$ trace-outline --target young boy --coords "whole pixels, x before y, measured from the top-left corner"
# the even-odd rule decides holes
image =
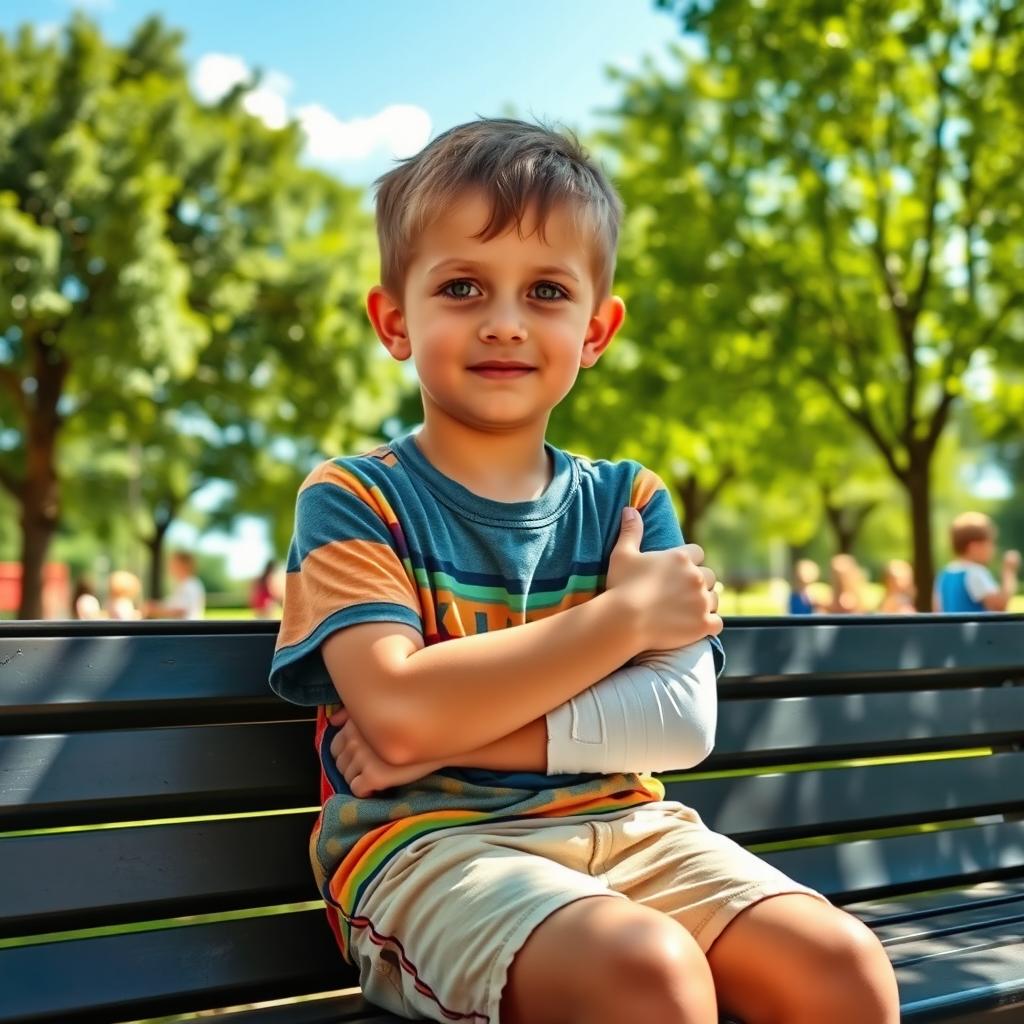
[[[988,516],[978,512],[966,512],[955,518],[951,527],[951,546],[956,557],[939,575],[936,581],[933,604],[936,612],[969,613],[988,611],[1005,611],[1017,591],[1020,554],[1013,550],[1006,551],[1003,556],[1001,587],[995,580],[987,567],[994,559],[996,535],[995,527]]]
[[[595,365],[623,321],[624,306],[610,291],[621,205],[610,184],[573,139],[517,120],[482,120],[451,129],[381,179],[376,202],[383,282],[368,294],[368,314],[381,341],[394,359],[415,361],[424,407],[423,428],[374,451],[321,464],[300,488],[272,686],[282,697],[319,707],[316,743],[322,769],[323,810],[312,837],[311,858],[341,949],[358,967],[367,998],[403,1016],[509,1024],[717,1022],[719,1007],[754,1024],[897,1024],[899,1003],[889,961],[867,927],[701,823],[696,811],[670,801],[647,771],[695,765],[709,753],[714,731],[717,599],[699,547],[684,544],[666,490],[655,475],[634,462],[587,461],[545,443],[549,412],[571,389],[579,370]]]

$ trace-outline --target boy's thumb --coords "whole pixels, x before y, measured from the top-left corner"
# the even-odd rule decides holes
[[[638,550],[643,534],[643,520],[638,510],[633,507],[624,507],[622,512],[620,532],[617,544],[625,543]]]

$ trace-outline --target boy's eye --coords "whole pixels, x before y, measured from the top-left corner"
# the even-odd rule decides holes
[[[560,286],[551,282],[538,282],[533,289],[534,295],[539,299],[545,301],[550,301],[563,299],[568,297],[566,291]]]
[[[442,289],[442,294],[455,299],[466,299],[475,297],[474,290],[478,295],[479,293],[475,285],[470,281],[465,279],[448,282]]]

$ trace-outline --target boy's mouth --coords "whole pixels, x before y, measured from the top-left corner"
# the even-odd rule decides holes
[[[495,361],[482,362],[469,367],[470,371],[486,378],[495,379],[509,379],[522,376],[534,371],[535,368],[527,364],[514,361]]]

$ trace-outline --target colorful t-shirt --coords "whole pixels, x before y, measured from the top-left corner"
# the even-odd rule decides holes
[[[294,703],[319,706],[315,741],[322,772],[322,810],[310,841],[313,868],[343,952],[362,895],[398,851],[420,836],[445,828],[520,817],[610,814],[664,797],[661,783],[644,774],[558,775],[452,768],[368,798],[354,798],[328,751],[335,731],[326,718],[339,699],[320,654],[322,642],[334,631],[357,623],[391,621],[419,629],[427,645],[534,621],[587,601],[603,590],[610,555],[619,534],[621,510],[626,504],[640,509],[644,522],[642,550],[662,550],[684,542],[667,492],[657,476],[634,461],[590,461],[546,445],[554,477],[538,500],[506,503],[480,497],[439,472],[421,452],[411,434],[368,453],[324,462],[307,477],[298,494],[294,537],[289,552],[282,623],[269,681],[275,692]]]

